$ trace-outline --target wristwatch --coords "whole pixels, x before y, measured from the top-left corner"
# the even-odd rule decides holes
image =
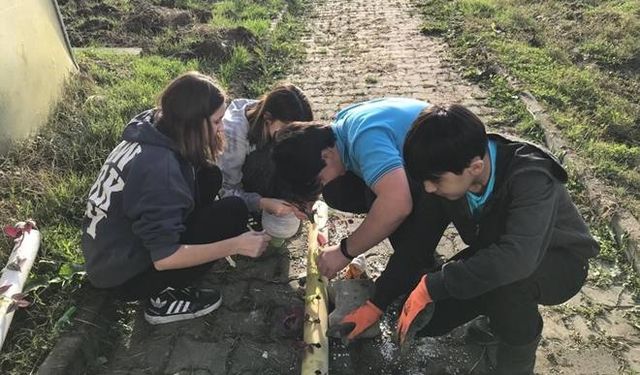
[[[340,241],[340,251],[344,257],[345,257],[350,260],[353,260],[355,257],[349,254],[347,250],[347,236]]]

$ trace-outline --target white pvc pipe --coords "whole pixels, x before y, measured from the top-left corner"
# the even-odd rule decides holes
[[[15,244],[6,266],[4,268],[0,277],[0,288],[9,285],[8,289],[0,294],[0,350],[1,350],[15,311],[8,311],[14,301],[11,297],[23,291],[24,284],[31,269],[40,246],[41,234],[34,226],[28,232],[24,232],[14,240]],[[22,222],[15,225],[19,228],[25,228],[26,223]]]

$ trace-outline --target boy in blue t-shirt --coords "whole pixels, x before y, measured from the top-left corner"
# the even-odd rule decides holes
[[[405,137],[412,124],[429,104],[419,100],[403,98],[382,98],[351,105],[338,112],[330,125],[314,123],[294,123],[277,133],[273,154],[278,176],[288,184],[294,200],[303,204],[315,201],[321,192],[327,205],[342,211],[367,214],[366,218],[350,236],[341,240],[339,245],[324,248],[318,259],[319,272],[328,277],[333,277],[356,256],[365,252],[389,236],[394,251],[385,270],[377,280],[374,297],[355,313],[346,317],[344,322],[355,326],[347,338],[353,339],[378,320],[384,310],[401,291],[408,292],[417,282],[418,273],[407,273],[398,266],[409,263],[423,272],[433,267],[433,251],[425,252],[424,248],[435,249],[440,237],[427,238],[423,234],[424,228],[434,225],[427,214],[429,202],[427,195],[419,184],[410,180],[405,172],[402,153]]]

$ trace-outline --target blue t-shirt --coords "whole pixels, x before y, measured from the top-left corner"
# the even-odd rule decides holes
[[[422,110],[430,104],[415,99],[401,98],[381,98],[351,105],[338,112],[335,119],[331,125],[337,139],[336,144],[346,169],[361,177],[369,187],[373,187],[378,180],[385,174],[390,171],[403,166],[403,159],[402,152],[406,135],[414,121]]]
[[[495,180],[496,151],[496,145],[495,141],[490,140],[488,143],[488,149],[490,160],[490,164],[491,168],[490,177],[484,192],[482,195],[478,195],[471,192],[467,192],[466,195],[470,210],[473,216],[477,215],[476,214],[485,203],[491,195],[494,186]]]

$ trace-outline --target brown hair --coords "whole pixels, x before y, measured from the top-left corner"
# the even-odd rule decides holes
[[[222,152],[224,145],[223,133],[212,134],[209,117],[225,103],[225,95],[215,84],[212,78],[199,72],[191,71],[180,76],[169,83],[160,96],[158,105],[159,109],[156,115],[156,126],[158,130],[173,140],[180,155],[195,166],[212,165],[215,161],[217,156]]]
[[[291,84],[284,84],[275,88],[261,98],[255,107],[248,111],[247,116],[250,126],[248,137],[250,143],[258,148],[260,148],[272,141],[272,137],[269,132],[266,125],[266,120],[278,120],[288,123],[295,121],[313,121],[313,115],[311,106],[306,96],[302,90],[296,86]]]

